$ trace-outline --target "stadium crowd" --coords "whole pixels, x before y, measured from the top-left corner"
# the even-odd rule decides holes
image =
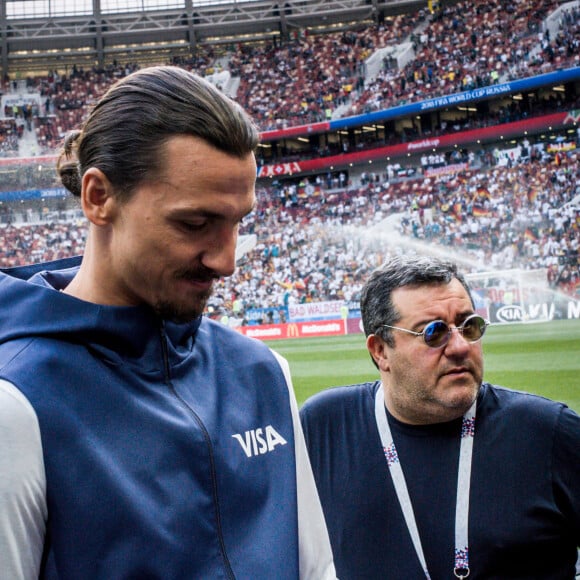
[[[258,236],[259,243],[240,265],[235,276],[223,282],[212,306],[230,310],[237,301],[237,308],[276,307],[290,303],[339,299],[356,300],[363,280],[389,253],[438,245],[446,253],[470,262],[472,271],[546,268],[550,286],[578,297],[580,278],[578,248],[580,241],[580,208],[578,202],[570,203],[580,192],[580,171],[576,152],[557,159],[531,159],[510,167],[497,165],[453,174],[387,181],[385,175],[376,175],[343,189],[328,191],[311,185],[309,190],[276,198],[271,191],[261,190],[260,209],[248,230]]]
[[[356,300],[365,276],[390,253],[423,244],[438,245],[451,255],[461,255],[473,269],[546,269],[549,285],[572,296],[580,295],[580,275],[578,257],[580,218],[579,210],[580,174],[577,150],[537,156],[525,141],[526,156],[508,161],[490,150],[477,155],[458,152],[441,159],[422,158],[421,166],[400,174],[391,163],[382,172],[347,175],[344,171],[295,182],[283,182],[267,187],[259,183],[257,211],[245,222],[242,233],[257,235],[258,244],[240,260],[236,275],[220,283],[208,309],[215,314],[223,313],[240,323],[251,308],[277,309],[297,301]],[[226,65],[231,76],[240,81],[235,98],[251,113],[263,131],[375,110],[580,64],[579,7],[563,10],[556,35],[551,34],[546,19],[559,5],[553,0],[514,2],[495,0],[491,2],[457,3],[430,14],[422,10],[357,30],[311,35],[302,30],[288,43],[239,44],[229,48]],[[52,153],[68,130],[79,125],[94,102],[113,82],[135,70],[139,64],[115,63],[102,69],[84,70],[75,66],[70,71],[26,79],[26,92],[41,94],[41,106],[6,107],[0,129],[0,155],[18,155],[18,140],[25,131],[34,131],[39,153]],[[66,200],[56,212],[24,200],[0,204],[0,221],[5,249],[0,256],[0,267],[67,257],[81,252],[86,232],[85,222]],[[519,110],[517,103],[435,129],[438,134],[511,121],[564,108],[580,108],[578,97],[565,95],[533,104],[533,111]],[[2,191],[57,187],[56,173],[25,165],[3,172]],[[375,51],[410,41],[416,56],[402,67],[386,56],[377,77],[370,77],[365,63]],[[180,59],[174,63],[207,76],[224,66],[223,53],[202,45],[193,59]],[[4,79],[3,92],[22,90],[21,84]],[[419,136],[407,128],[404,139]],[[385,145],[374,141],[361,146]],[[442,171],[428,174],[437,165]],[[392,143],[402,135],[391,135]]]
[[[255,246],[239,258],[235,274],[216,283],[205,314],[231,325],[284,322],[288,305],[337,300],[358,304],[362,288],[370,273],[390,255],[411,251],[439,253],[460,262],[465,272],[496,272],[515,269],[542,272],[549,289],[580,301],[580,129],[570,143],[535,149],[525,137],[509,156],[494,148],[422,156],[420,165],[403,167],[393,162],[376,171],[337,171],[304,178],[257,183],[257,209],[244,220],[239,234],[257,237]],[[234,98],[253,116],[262,132],[364,113],[580,65],[580,6],[564,10],[554,34],[546,24],[548,16],[561,5],[557,0],[478,0],[447,5],[433,15],[421,10],[359,29],[317,35],[299,30],[289,42],[230,45],[226,54],[211,47],[200,46],[193,59],[176,59],[173,63],[208,77],[225,66],[237,86]],[[27,79],[25,85],[3,79],[3,94],[40,94],[39,104],[5,107],[0,122],[0,157],[22,157],[21,143],[28,134],[34,137],[33,155],[52,155],[68,131],[79,126],[91,107],[114,82],[142,66],[136,63],[118,63],[88,70],[79,67]],[[86,244],[87,222],[73,199],[37,199],[0,200],[0,232],[3,242],[0,263],[2,268],[61,259],[81,254]],[[556,111],[580,109],[580,95],[564,94],[531,103],[526,110],[517,102],[433,127],[436,136],[499,124]],[[55,172],[43,170],[40,164],[1,167],[0,191],[10,192],[59,187]],[[405,65],[386,55],[378,72],[370,73],[366,64],[375,51],[409,42],[415,56]],[[401,133],[356,144],[361,150],[425,136],[421,127],[405,127]],[[313,156],[344,152],[342,142],[336,151],[314,151]],[[282,152],[274,161],[286,161],[293,157]]]
[[[486,86],[580,64],[579,13],[577,6],[565,11],[560,19],[558,32],[553,38],[544,24],[548,15],[557,8],[558,3],[552,0],[514,3],[495,0],[487,3],[458,2],[435,14],[425,29],[412,35],[415,57],[401,70],[387,62],[377,77],[366,85],[347,111],[347,115],[358,114]]]
[[[174,63],[207,76],[225,67],[237,86],[235,97],[252,115],[262,131],[327,120],[332,117],[353,115],[578,65],[580,61],[579,7],[562,11],[556,34],[551,34],[546,19],[558,6],[556,0],[514,2],[502,0],[447,5],[433,14],[422,10],[386,19],[362,29],[311,35],[308,30],[297,31],[288,42],[239,43],[222,50],[209,46],[199,46],[194,58],[178,60]],[[2,92],[7,93],[23,90],[40,94],[40,105],[6,109],[0,131],[0,155],[17,155],[18,137],[25,128],[34,130],[40,155],[54,150],[65,133],[79,124],[95,101],[114,81],[139,67],[137,63],[113,63],[109,66],[87,70],[76,66],[65,72],[51,71],[49,75],[27,78],[25,90],[20,83],[3,79]],[[405,64],[395,64],[393,58],[384,57],[384,65],[378,74],[369,72],[366,64],[373,53],[406,42],[413,46],[414,57]]]
[[[550,287],[573,296],[580,297],[580,264],[578,260],[580,241],[580,166],[578,152],[574,150],[553,155],[528,155],[508,164],[500,157],[486,157],[469,169],[426,176],[420,173],[412,178],[389,178],[387,172],[358,174],[345,181],[344,187],[337,181],[313,180],[258,188],[258,209],[244,222],[241,233],[257,235],[257,246],[240,259],[235,275],[220,282],[209,304],[209,313],[224,315],[241,324],[248,309],[259,308],[276,310],[293,303],[340,299],[355,300],[368,273],[390,253],[436,246],[451,257],[460,258],[474,272],[512,269],[545,270]],[[86,233],[85,220],[60,221],[54,215],[52,221],[1,225],[5,249],[0,258],[0,266],[5,267],[60,258],[80,253]]]

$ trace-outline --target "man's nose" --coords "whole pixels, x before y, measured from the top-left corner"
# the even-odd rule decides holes
[[[205,267],[224,277],[231,276],[235,270],[235,258],[237,239],[238,239],[237,228],[233,230],[223,227],[216,235],[210,246],[203,252],[202,262]]]

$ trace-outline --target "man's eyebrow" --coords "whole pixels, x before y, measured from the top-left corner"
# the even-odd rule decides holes
[[[168,214],[173,217],[182,218],[204,217],[209,218],[213,218],[220,217],[220,213],[201,208],[200,209],[184,208],[177,208],[173,211]]]
[[[219,220],[225,217],[222,212],[210,210],[204,208],[194,209],[187,209],[176,209],[168,215],[174,219],[184,219],[203,218]],[[239,215],[238,221],[241,221],[245,218],[253,213],[256,209],[257,205],[253,204],[249,210],[245,211]]]

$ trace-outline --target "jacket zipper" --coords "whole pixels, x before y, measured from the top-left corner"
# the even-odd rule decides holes
[[[199,427],[203,435],[208,449],[210,462],[210,469],[212,484],[212,493],[219,544],[222,557],[227,577],[231,580],[235,580],[235,576],[228,557],[223,536],[217,489],[217,478],[213,448],[211,442],[210,436],[200,417],[176,391],[172,382],[170,368],[165,323],[161,321],[160,331],[164,374],[164,379],[165,383],[173,394],[187,410]]]

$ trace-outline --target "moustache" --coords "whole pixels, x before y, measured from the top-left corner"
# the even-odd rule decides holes
[[[447,374],[452,372],[456,372],[461,369],[462,370],[469,372],[473,374],[475,370],[474,366],[471,361],[467,360],[462,360],[462,361],[447,365],[441,370],[441,374]]]
[[[193,270],[185,270],[177,272],[175,275],[176,278],[190,281],[195,282],[210,282],[219,279],[219,275],[212,270],[205,268],[200,268]]]

